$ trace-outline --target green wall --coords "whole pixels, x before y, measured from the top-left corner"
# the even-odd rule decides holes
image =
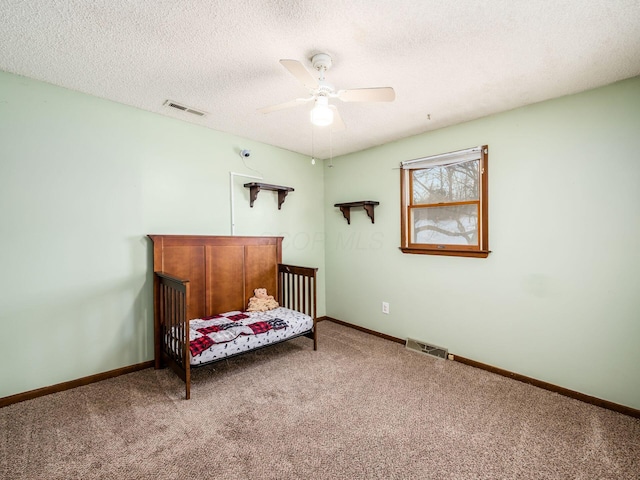
[[[151,242],[145,236],[150,233],[230,235],[230,172],[258,175],[252,168],[261,172],[265,182],[295,187],[278,212],[275,192],[261,192],[253,208],[249,208],[248,191],[242,185],[251,179],[236,177],[234,187],[236,235],[284,235],[284,262],[319,267],[319,315],[324,315],[323,171],[320,165],[312,166],[308,158],[294,153],[0,71],[0,263],[3,271],[0,284],[0,398],[153,359]],[[245,147],[253,152],[245,167],[238,152]]]
[[[285,236],[284,262],[320,267],[319,313],[398,337],[412,337],[449,348],[452,353],[624,405],[640,409],[640,251],[640,78],[579,94],[549,101],[334,159],[334,168],[311,166],[307,157],[0,71],[0,261],[4,274],[0,283],[0,397],[76,379],[152,359],[151,262],[148,233],[230,234],[230,172],[264,176],[265,182],[295,187],[279,212],[274,192],[261,192],[253,208],[249,208],[245,178],[234,179],[235,234]],[[490,257],[483,259],[404,255],[399,250],[399,161],[486,143],[490,149]],[[380,201],[373,225],[363,210],[353,210],[349,226],[334,203],[367,199]],[[248,147],[254,154],[244,165],[237,151]],[[390,315],[381,314],[381,301],[390,302]]]
[[[411,337],[448,348],[452,353],[603,399],[640,409],[640,106],[640,77],[588,92],[549,101],[429,133],[335,159],[333,169],[325,165],[325,199],[327,315],[399,338]],[[402,254],[400,250],[399,163],[404,160],[481,145],[489,144],[489,244],[492,252],[487,259]],[[363,210],[352,210],[350,226],[333,204],[361,200],[379,200],[373,225]],[[390,315],[381,314],[381,301],[390,302]]]

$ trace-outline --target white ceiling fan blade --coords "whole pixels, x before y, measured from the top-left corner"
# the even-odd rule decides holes
[[[373,88],[366,88],[346,90],[342,90],[337,93],[337,97],[341,100],[347,102],[392,102],[395,98],[395,92],[392,87],[377,87]]]
[[[280,63],[294,76],[307,88],[312,90],[319,88],[318,82],[304,66],[299,62],[295,60],[285,59],[281,59]]]
[[[331,129],[335,131],[346,130],[346,126],[343,121],[336,106],[332,105],[329,105],[329,108],[333,111],[334,115],[333,121],[331,125]]]
[[[284,109],[298,106],[313,100],[313,96],[308,98],[300,98],[286,102],[282,103],[261,108],[261,109],[256,110],[260,113],[265,114]]]

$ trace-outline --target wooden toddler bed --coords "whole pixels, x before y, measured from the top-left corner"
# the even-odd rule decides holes
[[[314,351],[317,348],[316,311],[316,268],[282,265],[282,237],[149,235],[153,242],[154,292],[154,341],[155,369],[171,367],[185,383],[186,400],[190,398],[190,368],[207,364],[303,335],[313,339]],[[265,312],[245,312],[249,300],[256,288],[264,288],[276,298],[281,307]]]

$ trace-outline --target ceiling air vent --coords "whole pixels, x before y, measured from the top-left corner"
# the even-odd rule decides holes
[[[192,114],[199,116],[206,116],[206,112],[201,111],[178,103],[170,100],[166,100],[164,103],[165,106],[186,112]]]
[[[405,347],[410,350],[444,359],[448,359],[448,349],[432,345],[427,344],[413,339],[407,338]]]

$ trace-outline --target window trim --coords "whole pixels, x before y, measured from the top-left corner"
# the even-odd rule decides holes
[[[400,172],[401,192],[401,244],[400,249],[403,253],[414,254],[487,258],[490,252],[488,245],[488,144],[475,148],[433,156],[401,163]],[[478,235],[479,246],[463,245],[443,245],[436,248],[424,246],[428,244],[415,244],[410,242],[411,236],[409,230],[410,226],[411,210],[418,207],[412,205],[413,184],[411,180],[412,168],[405,168],[411,164],[429,164],[431,160],[435,160],[443,158],[459,158],[479,148],[480,160],[479,215],[478,227],[480,231]]]

